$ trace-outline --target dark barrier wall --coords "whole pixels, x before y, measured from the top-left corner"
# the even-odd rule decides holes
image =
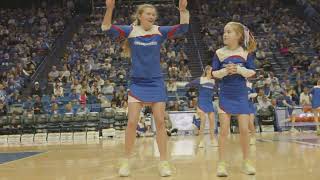
[[[45,2],[49,5],[54,5],[52,4],[63,6],[63,0],[0,0],[0,8],[30,8],[34,6],[35,7],[41,7],[41,3],[44,2]]]

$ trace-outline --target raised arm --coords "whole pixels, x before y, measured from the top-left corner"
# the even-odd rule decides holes
[[[180,24],[189,24],[190,15],[188,10],[186,9],[187,5],[187,0],[179,0],[179,4],[180,18]]]
[[[170,39],[174,38],[179,37],[184,34],[188,32],[189,28],[189,21],[190,15],[188,10],[186,9],[187,5],[187,0],[180,0],[179,3],[180,20],[180,24],[173,26],[160,26],[159,30],[162,35],[163,35],[163,39],[170,38]]]
[[[106,0],[106,12],[103,20],[102,25],[101,27],[103,31],[109,30],[112,24],[112,18],[113,10],[115,6],[115,0]]]
[[[113,25],[112,22],[112,16],[113,10],[115,6],[115,0],[106,0],[106,4],[107,8],[103,21],[101,27],[102,31],[104,31],[113,39],[122,39],[127,38],[132,30],[132,27],[127,25]]]

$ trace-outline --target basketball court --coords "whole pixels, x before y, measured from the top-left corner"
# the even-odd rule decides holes
[[[320,153],[320,139],[312,133],[306,132],[294,134],[284,133],[267,133],[257,134],[257,141],[255,146],[251,146],[251,155],[258,173],[254,176],[249,176],[242,173],[240,168],[242,157],[239,142],[238,135],[233,134],[229,136],[228,151],[230,155],[228,159],[230,176],[226,178],[220,178],[216,177],[216,165],[218,158],[218,147],[211,147],[208,145],[204,148],[199,149],[196,145],[196,136],[174,136],[169,139],[169,149],[174,172],[172,177],[163,178],[158,175],[157,165],[159,156],[155,139],[151,137],[146,137],[138,138],[136,144],[132,161],[132,173],[130,177],[126,178],[119,178],[117,172],[118,161],[122,157],[124,141],[123,137],[107,138],[102,139],[94,138],[82,141],[73,141],[64,140],[41,143],[34,142],[29,144],[13,143],[2,144],[0,156],[0,180],[11,180],[15,179],[36,180],[41,180],[45,179],[50,180],[89,180],[125,179],[154,180],[163,179],[186,180],[228,179],[245,180],[279,180],[287,179],[298,180],[302,179],[317,180],[320,176],[320,165],[319,161]]]

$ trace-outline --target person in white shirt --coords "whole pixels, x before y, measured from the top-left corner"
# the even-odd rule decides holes
[[[96,75],[96,77],[97,85],[101,88],[104,84],[106,82],[102,79],[100,75]]]
[[[112,84],[111,84],[109,80],[106,80],[104,85],[102,89],[103,90],[101,90],[104,95],[110,95],[114,92],[114,88]]]
[[[308,88],[306,87],[302,90],[304,91],[300,94],[300,98],[299,102],[301,106],[304,106],[311,105],[310,97]]]
[[[261,101],[259,101],[258,106],[258,110],[262,109],[264,109],[262,110],[267,109],[272,105],[269,99],[265,96],[263,96]]]
[[[55,88],[54,86],[54,95],[57,97],[63,97],[64,95],[64,91],[63,86],[62,88],[59,84],[56,84]]]
[[[167,91],[172,92],[176,92],[177,90],[177,86],[176,82],[171,79],[170,79],[168,83],[167,84]]]

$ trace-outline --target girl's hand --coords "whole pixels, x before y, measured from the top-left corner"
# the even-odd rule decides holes
[[[226,69],[227,67],[227,71],[229,75],[236,74],[237,70],[237,65],[232,63],[231,64],[227,64]]]
[[[105,1],[106,3],[107,8],[114,9],[115,5],[115,0],[107,0]]]

